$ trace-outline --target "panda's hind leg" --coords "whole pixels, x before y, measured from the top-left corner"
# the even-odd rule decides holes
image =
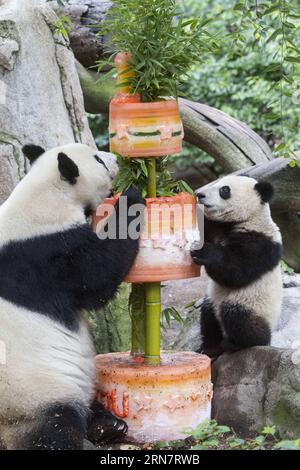
[[[221,307],[221,317],[226,336],[223,342],[223,347],[226,352],[234,352],[248,347],[268,345],[270,344],[271,336],[271,331],[267,322],[253,311],[241,305],[237,304],[223,303]]]
[[[200,323],[202,339],[202,344],[200,348],[197,352],[206,354],[211,358],[219,356],[223,351],[222,344],[223,336],[220,324],[216,316],[215,310],[211,301],[209,297],[205,297],[201,306],[201,312]]]
[[[8,448],[15,450],[82,450],[84,439],[86,432],[89,409],[79,403],[55,403],[36,414],[34,419],[29,422],[17,425],[8,432],[9,438],[9,443]]]

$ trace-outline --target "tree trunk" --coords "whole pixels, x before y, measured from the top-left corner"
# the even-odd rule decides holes
[[[46,3],[38,0],[23,1],[13,0],[2,0],[0,11],[0,204],[4,201],[28,168],[20,147],[26,143],[35,143],[47,148],[75,141],[95,145],[86,119],[81,88],[72,51],[68,48],[68,43],[61,35],[54,33],[56,16]]]
[[[111,1],[103,0],[68,0],[62,5],[56,0],[48,0],[50,5],[56,11],[58,15],[64,15],[71,19],[72,23],[72,28],[69,35],[72,48],[76,58],[83,66],[88,67],[94,66],[96,61],[103,58],[107,49],[106,38],[98,35],[101,23],[104,19],[108,10],[112,3]]]
[[[226,173],[247,167],[247,166],[262,163],[273,159],[272,153],[269,147],[259,135],[250,129],[247,125],[223,112],[207,105],[189,100],[185,99],[179,99],[180,110],[185,132],[185,140],[194,145],[200,148],[210,155],[214,157]]]

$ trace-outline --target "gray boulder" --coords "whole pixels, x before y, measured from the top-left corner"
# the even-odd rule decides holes
[[[281,315],[278,326],[272,337],[272,345],[282,348],[291,348],[296,349],[300,347],[300,274],[296,275],[284,276],[284,294]]]
[[[222,424],[232,426],[235,431],[241,435],[247,437],[261,431],[264,426],[275,424],[281,436],[289,438],[299,438],[300,434],[300,350],[282,349],[271,347],[254,347],[230,355],[224,354],[215,361],[212,368],[212,374],[214,386],[214,391],[212,407],[212,417]]]

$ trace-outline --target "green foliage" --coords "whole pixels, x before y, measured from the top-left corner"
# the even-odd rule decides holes
[[[166,308],[162,311],[161,318],[161,327],[165,332],[171,325],[171,321],[173,320],[180,324],[184,326],[188,325],[187,324],[186,320],[184,319],[175,307],[171,306]]]
[[[282,450],[300,450],[300,439],[296,439],[298,440],[283,440],[279,442],[275,445],[275,449]]]
[[[154,445],[154,449],[156,450],[165,449],[182,449],[183,447],[183,442],[179,440],[180,441],[162,441],[158,442]]]
[[[272,62],[266,65],[262,71],[264,74],[273,73],[277,76],[277,80],[270,84],[269,94],[273,89],[279,93],[280,97],[278,105],[278,111],[267,113],[265,117],[278,122],[280,126],[280,136],[281,142],[274,147],[274,152],[288,158],[293,156],[294,160],[291,166],[300,165],[294,152],[294,139],[288,140],[285,126],[286,114],[290,105],[297,104],[293,101],[294,96],[292,87],[295,80],[300,75],[300,44],[299,40],[300,24],[300,16],[299,5],[296,0],[287,0],[267,1],[258,5],[256,1],[244,0],[240,4],[240,8],[242,12],[241,26],[241,30],[251,31],[254,38],[252,45],[254,50],[257,44],[259,49],[264,49],[265,53],[268,52]],[[246,35],[242,41],[247,43]],[[299,112],[298,114],[298,123],[299,125]]]
[[[251,439],[243,439],[237,436],[231,428],[227,426],[220,425],[214,420],[206,420],[194,429],[188,429],[184,431],[189,437],[183,441],[178,441],[160,442],[154,445],[154,449],[173,449],[210,450],[268,450],[272,449],[281,450],[300,450],[300,439],[292,440],[280,440],[277,433],[276,426],[265,426],[260,434]]]
[[[274,425],[272,426],[265,426],[262,431],[262,435],[267,436],[275,436],[276,432],[276,426]]]
[[[107,150],[109,143],[109,135],[108,131],[109,123],[108,116],[103,114],[93,115],[88,113],[87,115],[89,122],[89,126],[93,134],[96,144],[99,149]]]
[[[219,425],[215,420],[205,420],[205,421],[192,430],[187,430],[184,432],[190,436],[199,443],[192,447],[193,450],[205,450],[209,448],[218,446],[219,438],[225,434],[231,432],[231,429],[227,426],[223,426]]]
[[[281,260],[281,267],[283,271],[289,274],[294,274],[294,272],[295,272],[293,268],[288,265],[284,260]]]
[[[134,91],[140,94],[143,101],[155,101],[167,96],[178,97],[178,86],[187,76],[193,64],[202,62],[206,53],[216,51],[218,46],[216,40],[208,32],[206,27],[210,20],[203,15],[193,18],[184,18],[183,12],[178,9],[177,0],[114,0],[112,9],[108,13],[104,27],[102,26],[100,34],[108,33],[116,49],[131,52],[132,58],[126,71],[133,70],[136,74],[129,84],[133,87]],[[104,63],[100,62],[98,69],[102,69]],[[122,86],[128,83],[123,80]]]
[[[236,448],[240,447],[245,444],[245,440],[240,438],[235,437],[231,439],[230,438],[229,443],[228,441],[230,449],[238,449]]]
[[[67,16],[63,15],[56,20],[55,25],[55,29],[54,27],[55,32],[60,34],[66,39],[68,39],[68,35],[72,28],[72,21]]]
[[[137,187],[145,198],[147,193],[148,172],[145,159],[135,159],[118,157],[119,173],[115,179],[113,185],[114,193],[122,192],[131,186]],[[193,190],[189,187],[187,183],[183,181],[174,181],[168,169],[168,157],[156,160],[157,170],[157,192],[156,190],[157,196],[170,196],[180,192],[189,192],[194,195]]]
[[[204,0],[200,2],[196,0],[184,0],[183,4],[187,16],[209,12],[215,19],[210,24],[210,35],[223,38],[219,51],[215,54],[208,56],[206,62],[200,68],[197,64],[193,69],[191,80],[184,86],[185,94],[191,99],[211,105],[245,122],[263,137],[274,150],[276,154],[295,158],[294,151],[299,145],[300,131],[299,94],[300,84],[299,80],[300,68],[300,13],[297,1],[273,1],[269,0],[259,3],[254,0],[245,0],[238,2],[231,0]]]

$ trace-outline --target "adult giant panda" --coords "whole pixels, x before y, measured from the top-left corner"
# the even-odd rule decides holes
[[[281,235],[279,229],[272,219],[269,204],[274,190],[269,182],[258,182],[253,178],[229,175],[197,191],[198,200],[204,205],[205,224],[205,242],[202,248],[196,245],[191,247],[191,254],[195,262],[204,266],[209,277],[208,291],[201,307],[201,333],[203,338],[202,351],[212,357],[216,356],[225,351],[233,351],[257,345],[269,345],[271,337],[271,332],[277,324],[281,306],[282,294],[282,285],[280,263],[282,247]]]
[[[129,237],[120,239],[98,238],[87,224],[85,214],[86,210],[95,208],[111,192],[112,180],[119,170],[113,154],[98,152],[83,144],[72,144],[46,151],[34,145],[25,146],[23,150],[33,166],[0,209],[0,340],[7,359],[0,362],[0,435],[2,446],[7,449],[81,449],[88,427],[97,428],[104,439],[126,432],[126,424],[108,413],[99,405],[93,404],[95,389],[94,347],[80,310],[99,308],[112,298],[120,284],[132,266],[138,250],[138,240]],[[143,200],[137,190],[131,189],[126,192],[128,208],[136,203],[143,204]],[[127,228],[134,218],[127,216]]]

